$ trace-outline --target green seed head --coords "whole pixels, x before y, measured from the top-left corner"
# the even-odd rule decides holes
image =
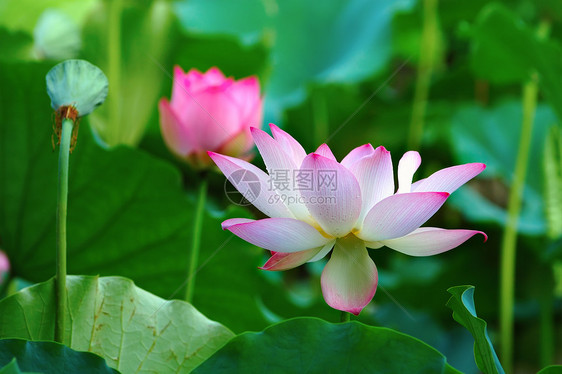
[[[108,89],[108,81],[106,76],[99,68],[84,60],[72,59],[58,64],[51,69],[46,76],[47,92],[51,100],[51,105],[54,110],[58,110],[61,106],[73,106],[78,112],[78,116],[84,116],[92,112],[95,108],[103,103],[107,95]]]

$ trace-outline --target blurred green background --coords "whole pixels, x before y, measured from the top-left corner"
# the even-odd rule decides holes
[[[523,86],[534,81],[539,86],[518,230],[515,295],[514,373],[531,373],[548,364],[562,363],[562,141],[560,126],[562,115],[562,4],[555,0],[475,1],[433,0],[333,0],[322,2],[259,0],[190,0],[186,1],[140,0],[0,0],[0,247],[7,252],[13,265],[13,276],[31,283],[48,279],[54,271],[52,216],[55,203],[56,157],[51,148],[51,111],[45,89],[45,73],[56,63],[67,58],[83,58],[99,66],[109,78],[108,102],[82,122],[78,145],[72,157],[69,221],[69,272],[76,274],[124,275],[133,279],[138,285],[165,298],[178,297],[186,274],[197,174],[171,156],[160,136],[157,100],[171,95],[173,65],[204,70],[214,66],[237,79],[252,75],[259,76],[265,98],[265,124],[272,121],[293,135],[310,152],[326,141],[339,159],[360,144],[383,145],[392,152],[395,166],[402,153],[412,148],[421,152],[423,163],[415,178],[420,179],[441,168],[460,163],[486,162],[486,171],[455,193],[428,226],[485,230],[489,237],[487,244],[475,239],[452,251],[430,258],[411,258],[385,248],[370,252],[380,272],[379,288],[372,303],[361,314],[358,320],[412,334],[444,353],[452,365],[468,373],[478,373],[472,354],[473,337],[451,318],[446,288],[463,284],[475,285],[478,315],[487,321],[492,341],[498,346],[500,251],[510,188],[513,182],[523,117]],[[313,263],[281,274],[258,271],[267,253],[219,230],[222,219],[256,214],[244,208],[228,206],[222,174],[211,175],[212,197],[208,205],[194,305],[207,316],[224,324],[235,332],[258,331],[273,322],[300,315],[318,316],[336,322],[340,314],[323,303],[319,280],[322,264]]]

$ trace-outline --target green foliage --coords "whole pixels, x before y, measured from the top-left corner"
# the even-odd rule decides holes
[[[506,101],[493,108],[487,109],[472,105],[459,109],[453,119],[451,134],[451,144],[458,160],[462,163],[484,161],[488,167],[479,179],[478,193],[475,189],[469,187],[461,189],[451,196],[451,201],[470,219],[480,221],[492,221],[504,225],[506,218],[505,204],[507,200],[507,188],[512,182],[522,120],[522,109],[518,102]],[[542,149],[549,128],[557,119],[548,107],[539,105],[536,110],[528,170],[519,225],[520,232],[531,234],[543,234],[546,230],[542,192],[542,169],[536,166],[542,164]],[[495,178],[488,182],[484,182],[484,178]]]
[[[539,371],[537,374],[558,374],[562,373],[562,365],[550,365],[552,366],[548,366]]]
[[[107,277],[69,276],[67,280],[68,296],[67,324],[64,342],[76,350],[93,352],[103,357],[111,367],[123,372],[164,372],[168,370],[185,373],[197,366],[234,336],[231,331],[218,323],[209,320],[192,306],[182,301],[166,301],[135,286],[131,280],[118,277]],[[54,320],[54,280],[49,280],[21,291],[0,301],[0,338],[20,338],[30,340],[52,340]]]
[[[0,366],[5,365],[3,369],[0,369],[0,374],[23,373],[28,373],[35,372],[47,374],[56,374],[66,372],[90,374],[117,374],[117,371],[108,367],[105,361],[100,357],[94,354],[87,352],[77,352],[61,344],[53,342],[45,342],[29,341],[18,339],[2,339],[0,342]]]
[[[308,83],[316,81],[341,82],[358,82],[381,70],[391,57],[391,19],[397,11],[411,7],[412,0],[386,0],[366,4],[361,1],[336,1],[327,6],[294,0],[274,3],[246,1],[241,2],[199,0],[178,2],[175,9],[183,27],[190,33],[198,34],[231,35],[248,44],[261,39],[271,46],[271,58],[273,66],[267,89],[269,107],[279,118],[280,110],[287,106],[298,104],[305,98],[305,88]]]
[[[166,297],[184,281],[187,267],[187,249],[192,206],[185,197],[178,172],[169,165],[143,152],[127,148],[119,148],[108,152],[96,144],[86,123],[82,123],[77,146],[71,156],[68,219],[68,271],[75,274],[117,274],[133,278],[140,286]],[[57,155],[53,152],[51,142],[51,112],[44,84],[44,76],[50,66],[46,64],[4,65],[0,70],[0,84],[10,95],[10,99],[0,101],[0,166],[0,235],[3,250],[7,253],[12,264],[13,275],[37,282],[46,280],[54,274],[54,261]]]
[[[172,78],[172,69],[167,63],[171,37],[172,23],[170,2],[163,0],[137,2],[119,1],[101,1],[89,17],[84,27],[84,57],[102,69],[109,78],[110,92],[106,105],[93,115],[91,121],[94,128],[104,142],[111,146],[120,144],[137,145],[145,132],[148,122],[156,108],[162,82]]]
[[[8,364],[3,367],[0,368],[0,374],[35,374],[37,373],[27,372],[22,372],[19,367],[15,358],[8,363]]]
[[[184,194],[177,171],[167,164],[137,150],[121,147],[108,151],[96,144],[87,125],[83,123],[76,148],[70,158],[69,210],[68,221],[68,267],[71,274],[122,275],[133,279],[140,286],[163,297],[179,297],[186,282],[194,205]],[[43,87],[33,82],[43,82],[48,64],[3,67],[0,77],[1,86],[12,91],[12,100],[0,102],[0,114],[5,120],[0,123],[0,176],[0,230],[1,246],[10,258],[14,276],[37,282],[46,280],[54,274],[55,213],[57,156],[52,151],[49,101]],[[194,304],[205,314],[239,332],[250,329],[260,330],[267,325],[258,303],[262,280],[256,268],[261,265],[262,251],[241,240],[233,239],[231,233],[221,231],[220,222],[228,218],[249,216],[245,210],[238,208],[225,213],[206,213]],[[221,176],[218,193],[223,193],[223,180]]]
[[[248,332],[237,336],[202,365],[195,370],[195,373],[267,372],[274,373],[332,372],[366,372],[389,373],[413,372],[420,373],[460,373],[447,363],[445,357],[431,347],[416,339],[387,328],[367,326],[357,322],[338,324],[332,324],[316,318],[296,318],[274,325],[259,333]]]
[[[29,59],[32,55],[33,41],[30,35],[24,32],[18,31],[14,31],[12,32],[4,28],[0,27],[0,48],[3,52],[0,56],[0,61],[16,61],[20,60],[24,61]]]
[[[558,116],[562,121],[562,82],[559,78],[562,73],[562,51],[558,43],[544,40],[533,30],[527,26],[513,13],[504,7],[493,3],[482,10],[474,27],[472,38],[473,48],[472,65],[477,75],[496,83],[526,82],[534,71],[538,73],[540,86]]]
[[[555,239],[562,236],[562,132],[559,126],[553,126],[550,131],[545,141],[543,159],[544,181],[544,193],[546,217],[547,229],[547,234],[550,238]]]
[[[0,25],[5,27],[10,30],[19,30],[27,33],[31,35],[39,18],[44,11],[50,8],[57,8],[73,19],[77,24],[81,25],[98,0],[52,0],[46,1],[24,0],[5,0],[0,3]],[[26,12],[21,12],[23,8]]]
[[[447,289],[453,295],[446,304],[453,310],[453,318],[459,323],[469,330],[475,340],[474,347],[474,352],[475,360],[479,369],[485,374],[503,374],[505,373],[499,361],[487,332],[487,323],[482,319],[477,317],[474,301],[474,286],[458,286]]]

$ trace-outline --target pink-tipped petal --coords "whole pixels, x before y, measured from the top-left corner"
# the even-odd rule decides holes
[[[271,271],[276,271],[292,269],[305,263],[319,260],[325,256],[333,246],[333,241],[322,247],[315,248],[308,250],[291,253],[273,252],[271,256],[261,269]]]
[[[193,137],[190,129],[181,123],[172,109],[167,99],[163,98],[159,102],[160,123],[161,127],[162,135],[166,144],[171,151],[179,157],[185,158],[198,146],[193,143]]]
[[[367,144],[357,147],[348,153],[341,162],[341,164],[349,169],[351,166],[353,164],[359,160],[364,157],[369,156],[374,153],[374,149],[371,144]]]
[[[8,274],[10,270],[10,264],[9,260],[7,256],[4,252],[0,250],[0,285],[2,285],[8,278]]]
[[[231,183],[249,202],[266,215],[272,217],[278,217],[293,218],[294,216],[285,205],[279,195],[270,189],[269,176],[259,168],[245,161],[235,158],[211,152],[207,152],[211,158]]]
[[[241,116],[244,120],[243,122],[251,121],[256,123],[245,123],[244,126],[261,128],[261,116],[258,124],[253,115],[256,110],[261,110],[262,105],[260,95],[260,85],[257,77],[252,76],[240,80],[233,83],[226,91],[237,104],[241,111]]]
[[[338,237],[347,235],[354,226],[361,211],[361,193],[359,185],[354,175],[346,168],[337,162],[317,154],[313,153],[304,158],[301,170],[310,170],[315,184],[312,188],[301,191],[308,209],[313,217],[328,234]]]
[[[221,70],[216,67],[211,67],[208,71],[203,74],[203,78],[206,85],[209,86],[221,86],[226,81],[231,81],[231,79],[227,79],[224,75]]]
[[[369,242],[386,240],[398,238],[407,235],[419,227],[435,214],[440,207],[444,204],[449,194],[444,192],[424,192],[420,193],[410,193],[393,195],[377,203],[366,216],[361,230],[357,235],[362,239]]]
[[[297,173],[299,168],[294,161],[278,142],[263,131],[256,128],[251,128],[252,136],[267,168],[270,179],[270,188],[276,191],[280,196],[284,196],[284,200],[289,208],[296,218],[309,222],[311,222],[310,214],[303,203],[302,198],[297,187],[298,181]]]
[[[414,151],[407,151],[399,161],[398,170],[398,183],[399,187],[397,193],[406,193],[410,192],[413,176],[419,167],[421,163],[421,158],[418,152]]]
[[[440,170],[434,173],[427,178],[412,185],[412,192],[427,192],[434,191],[451,193],[483,171],[486,167],[486,165],[482,163],[471,163],[467,164],[459,165]]]
[[[475,235],[481,233],[484,237],[484,241],[487,241],[487,236],[484,232],[472,230],[466,230],[462,229],[450,230],[440,228],[426,227],[422,227],[403,237],[399,238],[382,241],[383,244],[399,252],[412,256],[429,256],[441,253],[457,247]]]
[[[179,107],[183,106],[189,98],[189,96],[194,94],[198,91],[205,88],[204,81],[204,75],[196,69],[192,69],[186,74],[181,67],[176,65],[174,68],[174,74],[172,96],[172,102],[177,102]]]
[[[215,87],[210,87],[196,94],[185,94],[182,100],[175,101],[175,96],[171,102],[171,106],[181,123],[186,127],[192,129],[192,135],[201,150],[217,150],[219,146],[237,134],[241,127],[241,117],[240,112],[237,106],[221,88]]]
[[[254,219],[240,218],[231,218],[233,219],[228,219],[222,222],[221,224],[221,228],[224,230],[226,230],[231,226],[239,224],[254,222],[255,221]]]
[[[360,229],[364,218],[375,204],[394,193],[394,181],[391,154],[384,147],[380,146],[374,150],[371,154],[363,157],[352,164],[349,169],[354,174],[358,181],[361,189],[362,203],[361,214],[357,222],[356,228]]]
[[[337,161],[331,150],[328,145],[324,143],[325,144],[320,145],[316,151],[314,152],[320,155],[325,157],[334,161]]]
[[[291,171],[298,169],[298,166],[281,145],[264,131],[256,128],[251,128],[251,133],[255,143],[266,165],[269,174],[273,171],[280,170],[286,170]]]
[[[268,218],[259,220],[231,225],[227,223],[225,227],[234,234],[256,246],[277,252],[292,253],[322,247],[329,242],[333,240],[322,236],[315,228],[304,222],[299,220],[288,218]]]
[[[286,152],[292,158],[295,165],[300,166],[302,162],[306,156],[306,152],[299,142],[297,142],[294,138],[274,124],[270,123],[269,125],[274,138]]]
[[[376,267],[371,258],[370,258],[363,242],[355,238],[346,237],[342,239],[337,240],[330,259],[323,270],[321,278],[321,285],[324,298],[328,305],[335,309],[346,311],[357,316],[361,311],[372,299],[375,293],[378,282],[378,275]]]

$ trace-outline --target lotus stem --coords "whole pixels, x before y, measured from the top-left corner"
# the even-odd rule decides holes
[[[502,240],[501,253],[500,306],[501,357],[506,373],[513,373],[513,323],[516,255],[517,233],[518,221],[521,208],[521,203],[527,170],[533,126],[537,102],[538,90],[538,77],[535,71],[523,88],[523,115],[519,146],[512,185],[509,196],[507,211],[507,218]],[[550,24],[544,20],[539,27],[538,34],[539,38],[544,38],[549,34]]]
[[[206,177],[203,177],[199,188],[198,199],[196,209],[194,227],[192,241],[191,255],[190,259],[187,285],[185,299],[187,302],[192,303],[194,291],[196,276],[200,247],[204,215],[204,209],[206,201],[208,186],[208,182]]]
[[[108,2],[109,6],[108,41],[108,67],[107,74],[112,86],[112,94],[109,98],[109,116],[107,126],[106,138],[104,140],[110,145],[114,145],[120,143],[121,99],[121,31],[121,17],[123,5],[122,0],[113,0]]]
[[[423,133],[424,121],[429,93],[432,73],[433,73],[438,44],[438,0],[423,0],[423,27],[420,48],[420,52],[418,68],[410,126],[408,144],[409,149],[419,149],[421,144]]]
[[[69,164],[70,148],[74,123],[73,119],[63,118],[62,125],[59,155],[58,176],[57,205],[57,220],[56,224],[57,250],[56,275],[55,279],[56,289],[56,309],[55,332],[55,341],[64,344],[65,322],[65,318],[67,306],[66,273],[66,250],[67,246],[66,237],[67,204],[68,196],[68,186]]]

